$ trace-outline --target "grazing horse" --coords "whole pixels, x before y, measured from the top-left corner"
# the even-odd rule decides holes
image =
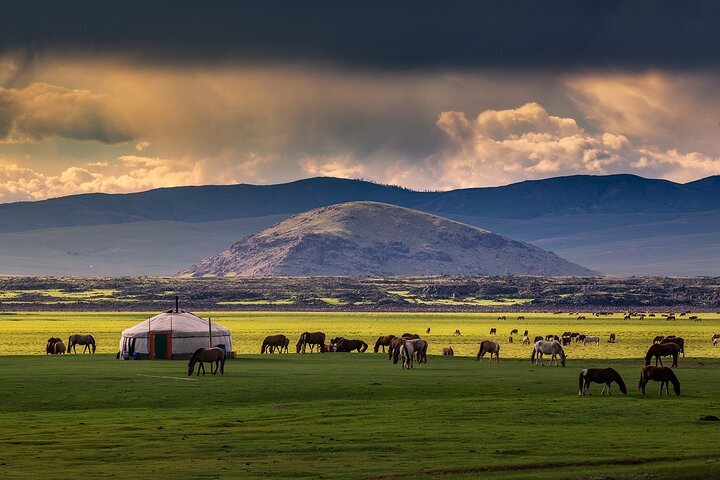
[[[91,353],[95,353],[96,349],[96,343],[92,335],[83,335],[75,334],[69,336],[69,340],[67,350],[69,354],[72,349],[73,353],[77,353],[76,350],[76,345],[84,345],[83,353],[89,350]]]
[[[500,316],[499,315],[498,320],[506,320],[506,316]]]
[[[615,333],[611,333],[608,340],[608,343],[615,343],[616,341],[616,335]]]
[[[431,330],[429,326],[426,330],[426,334],[429,334]]]
[[[508,343],[513,343],[513,337],[511,334],[508,338]]]
[[[583,341],[583,345],[586,346],[593,343],[599,346],[600,341],[600,337],[598,336],[586,336],[584,340]]]
[[[582,334],[580,334],[575,337],[575,341],[579,343],[580,342],[584,342],[584,340],[586,337],[586,335]]]
[[[621,376],[615,369],[609,367],[604,369],[596,368],[585,369],[580,372],[579,379],[579,390],[578,394],[581,396],[586,395],[590,395],[590,387],[591,383],[605,384],[601,392],[602,395],[611,393],[611,386],[612,382],[617,383],[622,393],[627,395],[627,390],[626,385]]]
[[[394,337],[391,341],[388,348],[388,360],[392,360],[395,351],[398,347],[405,339],[401,337]]]
[[[510,335],[518,334],[518,332],[519,334],[518,329],[513,329],[512,331],[511,329]]]
[[[550,366],[554,362],[557,367],[558,365],[557,357],[559,354],[562,367],[565,367],[566,356],[560,343],[556,342],[551,342],[540,340],[535,343],[531,357],[531,362],[535,364],[544,366],[543,355],[545,354],[552,355],[549,364]]]
[[[684,339],[681,337],[672,336],[668,336],[659,343],[661,344],[674,343],[678,345],[679,349],[679,351],[682,355],[684,359],[685,356],[684,347]]]
[[[219,369],[221,375],[224,375],[225,351],[220,348],[214,347],[212,348],[198,348],[193,354],[188,364],[188,376],[192,375],[194,371],[196,363],[199,363],[197,375],[199,376],[201,369],[204,376],[206,373],[204,363],[206,362],[210,363],[211,370],[211,374],[216,375]],[[213,372],[213,363],[215,367]]]
[[[456,329],[454,333],[454,335],[459,336],[461,336],[462,335],[459,329]]]
[[[399,359],[403,358],[403,369],[408,368],[413,368],[413,363],[416,359],[418,364],[427,363],[427,342],[422,339],[400,339],[397,345],[394,349],[392,355],[393,364],[397,364]]]
[[[53,346],[53,353],[56,354],[64,354],[66,351],[66,347],[64,343],[60,340],[60,341],[55,342]]]
[[[320,353],[324,353],[324,348],[326,336],[323,332],[303,332],[300,336],[298,341],[296,345],[296,353],[306,353],[306,347],[309,346],[310,347],[310,351],[312,354],[313,347],[317,346]]]
[[[713,346],[716,346],[718,342],[718,339],[720,339],[720,333],[716,333],[711,337],[711,341]]]
[[[673,358],[672,367],[677,367],[677,364],[680,347],[675,343],[668,343],[664,344],[654,344],[649,348],[645,357],[645,366],[650,365],[651,358],[655,357],[656,367],[659,361],[660,366],[663,366],[661,359],[662,356],[672,356]]]
[[[525,317],[523,316],[518,316],[517,319],[518,321],[525,320]]]
[[[540,341],[545,339],[541,336],[535,336],[534,341],[535,342]]]
[[[577,320],[584,320],[587,318],[584,316],[579,316],[578,315]]]
[[[652,343],[655,344],[660,343],[665,337],[661,335],[659,335],[654,338]]]
[[[563,337],[570,337],[572,333],[572,332],[567,331],[565,332],[560,336]]]
[[[444,347],[442,351],[442,355],[445,356],[454,356],[454,349],[453,351],[452,347]]]
[[[276,349],[281,353],[285,350],[286,352],[289,345],[289,340],[286,336],[282,334],[267,336],[264,340],[261,347],[261,354],[265,354],[266,352],[270,354],[274,353]]]
[[[393,361],[394,364],[397,364],[399,358],[403,359],[402,360],[402,369],[412,369],[414,361],[415,353],[415,345],[410,341],[403,341],[396,349],[394,354]]]
[[[46,355],[49,354],[55,354],[55,344],[62,341],[61,340],[61,339],[56,337],[52,337],[50,338],[49,338],[46,344]]]
[[[368,346],[363,340],[346,339],[342,337],[339,337],[332,340],[331,343],[335,348],[334,352],[351,352],[355,350],[359,353],[363,353],[367,350]]]
[[[528,336],[529,334],[527,329],[525,330],[524,331],[523,336]]]
[[[530,340],[528,335],[527,334],[523,336],[522,346],[523,345],[528,345],[530,344]]]
[[[491,363],[494,355],[496,363],[499,363],[499,354],[500,346],[497,341],[491,340],[485,340],[480,343],[480,348],[476,357],[476,360],[479,360],[481,364],[485,354],[488,353],[490,354],[490,361]]]
[[[680,382],[672,369],[667,367],[660,367],[645,365],[647,366],[642,367],[638,387],[644,395],[645,393],[645,387],[650,380],[661,382],[660,389],[660,396],[663,392],[663,388],[664,386],[669,397],[669,383],[673,384],[674,391],[676,395],[680,395]]]
[[[496,328],[491,328],[489,334],[491,335],[495,335],[497,331]]]
[[[393,335],[388,335],[384,336],[380,336],[377,340],[374,347],[374,353],[378,353],[380,349],[381,346],[384,354],[385,351],[385,347],[387,346],[389,347],[392,340],[392,339],[397,338]]]

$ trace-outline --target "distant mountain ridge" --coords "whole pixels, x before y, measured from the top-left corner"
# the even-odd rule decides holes
[[[197,276],[209,275],[220,276],[357,276],[380,275],[386,276],[451,274],[458,275],[496,275],[517,274],[540,275],[592,275],[598,273],[568,261],[532,245],[507,238],[479,228],[414,210],[383,203],[362,201],[344,203],[320,208],[296,215],[256,234],[247,236],[220,253],[202,260],[179,274]]]
[[[355,201],[375,201],[406,207],[466,223],[552,251],[569,260],[609,275],[720,275],[720,175],[683,184],[628,175],[603,176],[574,176],[522,182],[500,187],[464,189],[442,192],[420,192],[362,181],[320,177],[277,185],[239,185],[166,188],[131,194],[84,194],[42,201],[0,204],[0,274],[57,275],[170,275],[225,248],[242,237],[258,232],[295,214],[330,205]]]

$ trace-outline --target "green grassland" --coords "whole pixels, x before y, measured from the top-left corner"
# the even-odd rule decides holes
[[[700,415],[720,415],[720,347],[711,347],[709,336],[720,329],[720,317],[706,315],[697,323],[680,317],[674,322],[659,318],[588,317],[585,321],[569,315],[526,314],[523,322],[510,313],[504,322],[495,314],[274,313],[219,312],[200,313],[230,328],[240,359],[227,361],[225,376],[187,377],[185,361],[115,361],[120,331],[151,315],[142,313],[49,313],[0,314],[0,478],[246,478],[307,478],[352,479],[362,478],[637,479],[720,478],[720,422],[699,422]],[[418,332],[430,341],[430,362],[407,372],[376,354],[256,355],[264,335],[283,332],[294,340],[303,330],[323,330],[329,335],[361,338],[369,343],[380,334]],[[635,390],[642,357],[652,336],[671,333],[685,337],[687,354],[676,371],[683,388],[681,397],[658,397],[658,384],[650,384],[644,397]],[[568,346],[568,368],[536,367],[529,363],[529,347],[506,341],[511,328],[529,329],[532,336],[573,330],[604,337],[600,347]],[[591,397],[577,397],[577,375],[582,368],[609,365],[619,370],[628,383],[629,395],[600,396],[597,384]],[[98,355],[44,356],[46,337],[91,332],[98,340]],[[473,357],[491,327],[497,327],[502,355],[500,364],[478,364]],[[454,347],[457,357],[437,356],[446,344]],[[616,332],[620,343],[605,343],[608,333]],[[457,327],[463,336],[451,335]]]
[[[204,317],[208,317],[230,329],[233,335],[234,349],[241,354],[258,353],[263,338],[269,334],[283,333],[289,336],[293,344],[302,331],[323,331],[331,338],[337,336],[363,339],[372,347],[377,336],[391,334],[399,335],[405,332],[419,333],[430,342],[430,354],[439,354],[444,346],[452,346],[457,355],[468,356],[476,354],[479,341],[488,338],[495,338],[501,343],[501,358],[528,358],[529,348],[521,345],[522,336],[515,335],[514,344],[507,343],[510,330],[517,328],[521,333],[528,328],[530,336],[556,334],[571,331],[600,336],[602,341],[599,347],[573,344],[565,348],[570,358],[639,358],[643,356],[650,341],[657,335],[675,334],[685,338],[687,355],[698,357],[720,358],[720,347],[713,348],[710,342],[711,335],[720,331],[720,315],[702,314],[702,322],[694,322],[682,317],[670,322],[659,316],[624,320],[622,315],[607,317],[596,317],[585,313],[586,320],[577,320],[575,316],[532,313],[523,314],[513,313],[352,313],[318,312],[197,312]],[[117,353],[121,331],[149,317],[153,313],[39,312],[20,312],[0,315],[0,355],[43,353],[46,339],[52,335],[66,339],[72,333],[92,333],[98,343],[98,353]],[[610,345],[606,340],[611,332],[616,334],[618,342]],[[497,329],[497,336],[491,337],[488,331],[493,327]],[[453,336],[454,329],[460,329],[462,336]],[[503,314],[508,320],[497,320]],[[516,320],[522,314],[526,320]]]
[[[720,368],[688,359],[676,370],[684,388],[681,397],[660,398],[653,383],[644,397],[634,390],[640,364],[637,360],[612,361],[630,384],[630,394],[606,396],[577,397],[577,371],[593,365],[607,365],[607,361],[570,361],[568,368],[534,367],[528,361],[506,360],[497,365],[481,364],[469,358],[430,357],[429,363],[405,372],[377,354],[243,356],[227,363],[225,377],[185,377],[185,362],[122,362],[108,356],[0,356],[0,478],[71,478],[79,476],[133,478],[378,478],[505,478],[719,478],[720,466],[720,424],[698,421],[700,415],[720,413]]]

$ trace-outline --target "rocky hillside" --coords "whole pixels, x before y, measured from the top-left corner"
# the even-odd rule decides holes
[[[294,216],[259,233],[247,236],[219,254],[202,260],[179,274],[197,276],[258,275],[301,276],[310,275],[340,276],[457,274],[478,275],[530,274],[535,275],[587,275],[597,273],[529,244],[509,239],[476,227],[402,207],[381,203],[364,201],[344,203],[316,209]]]

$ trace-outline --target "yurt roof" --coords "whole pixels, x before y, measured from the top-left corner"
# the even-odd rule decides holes
[[[177,312],[175,310],[159,314],[123,331],[122,336],[133,336],[138,335],[152,331],[171,331],[189,333],[200,335],[207,335],[209,321],[189,312],[181,310]],[[212,321],[212,330],[213,334],[222,335],[229,335],[230,333],[228,329]]]

